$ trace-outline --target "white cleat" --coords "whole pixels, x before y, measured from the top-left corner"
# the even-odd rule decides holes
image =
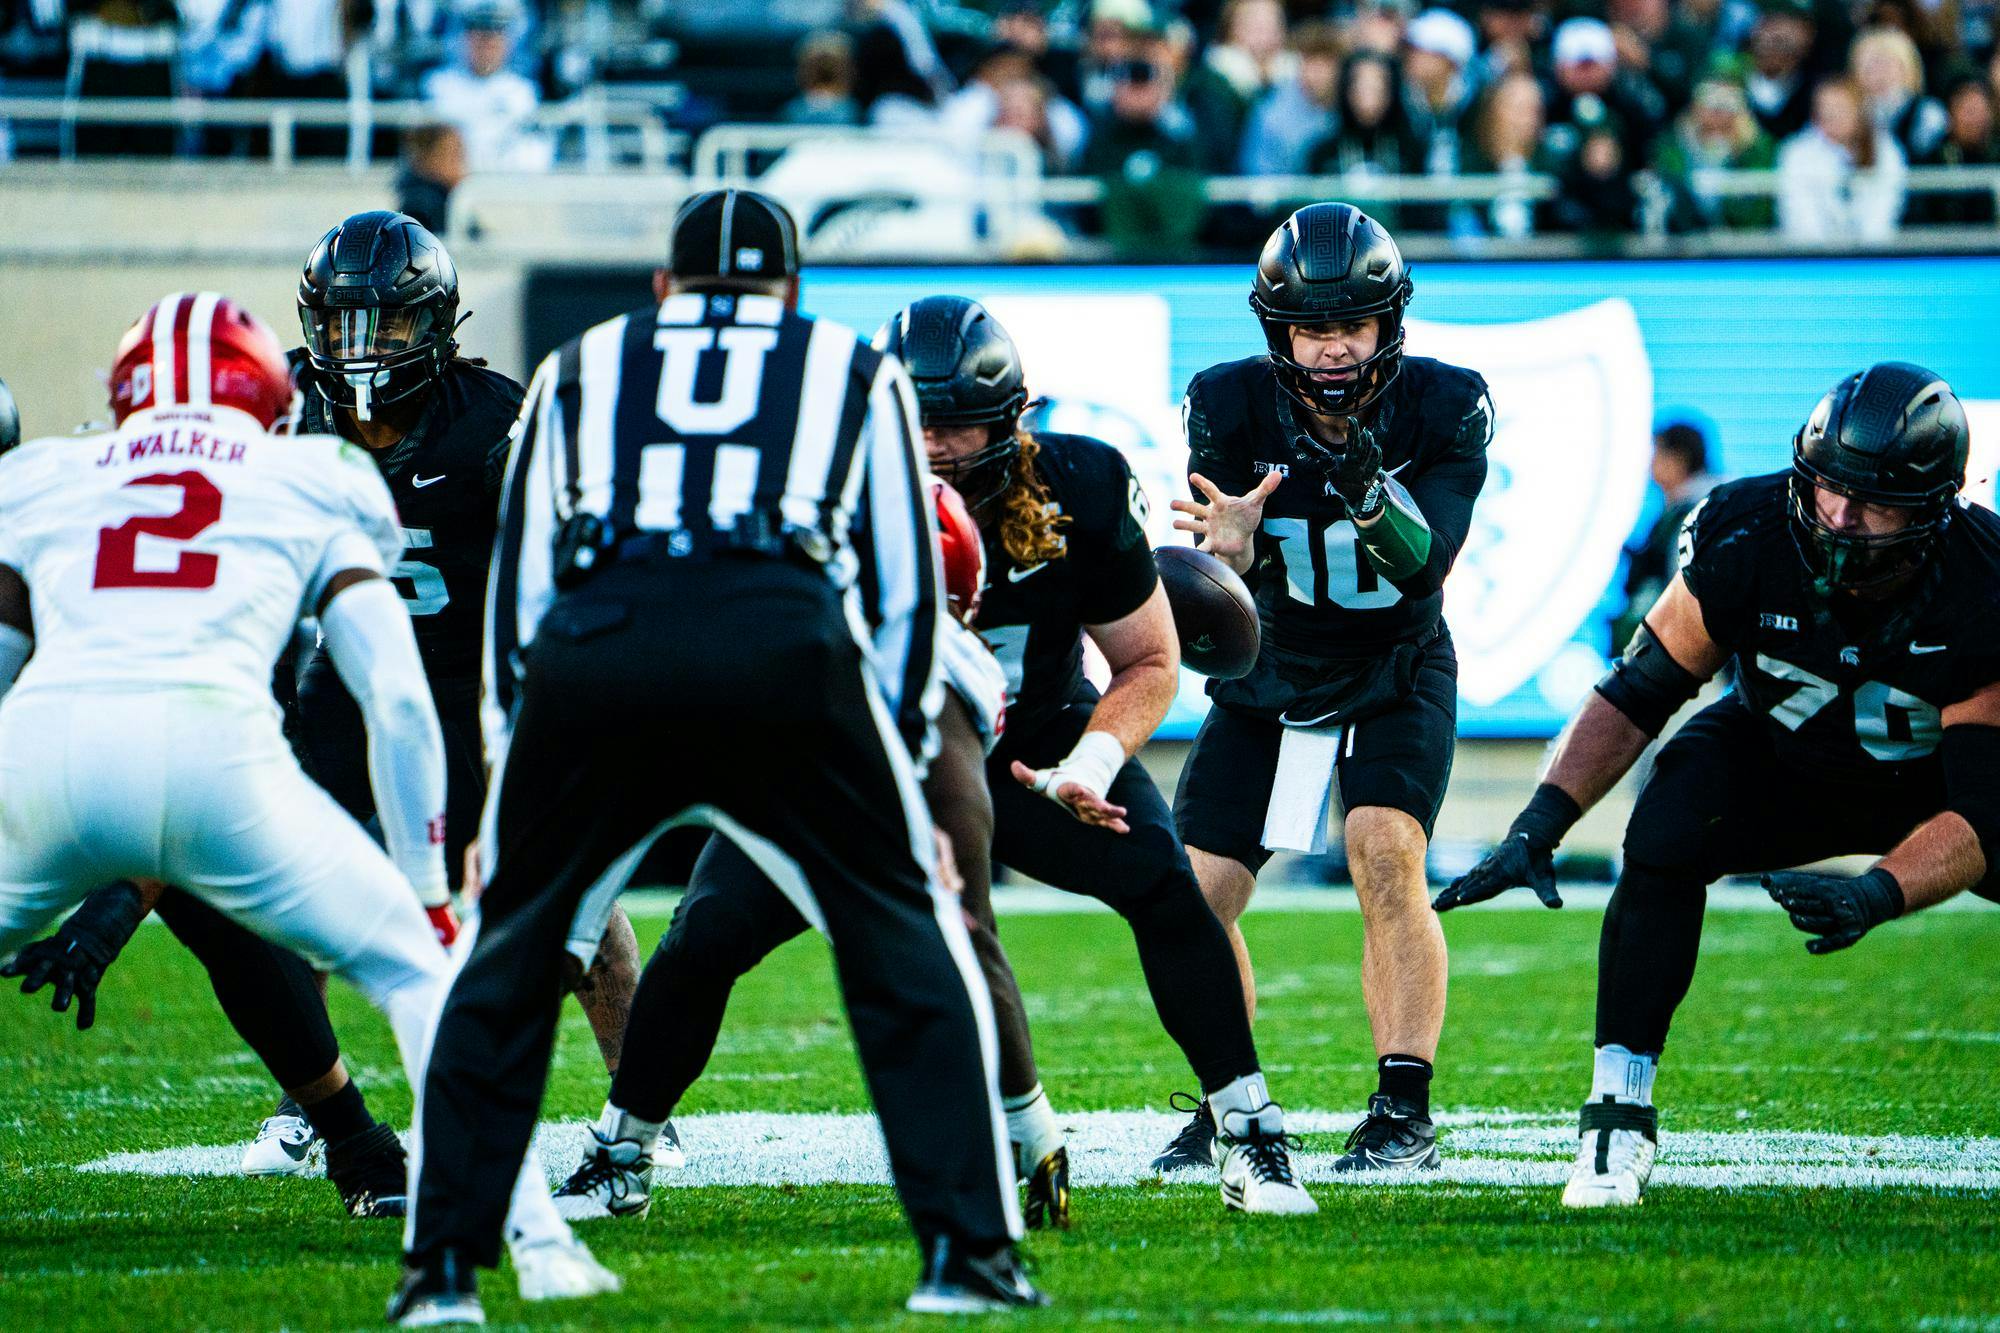
[[[597,1262],[582,1241],[569,1237],[513,1247],[512,1254],[520,1297],[526,1301],[544,1301],[580,1298],[621,1291],[622,1284],[618,1276]]]
[[[1581,1111],[1579,1148],[1571,1177],[1562,1194],[1562,1205],[1572,1208],[1630,1207],[1640,1203],[1657,1155],[1657,1113],[1653,1107],[1608,1100],[1586,1104]]]
[[[311,1168],[315,1153],[323,1149],[323,1142],[295,1103],[286,1097],[279,1105],[275,1113],[262,1122],[255,1140],[245,1151],[240,1170],[245,1176],[282,1176],[303,1174]]]
[[[1318,1211],[1316,1202],[1296,1178],[1290,1158],[1291,1141],[1283,1131],[1280,1108],[1268,1104],[1253,1115],[1231,1110],[1221,1113],[1215,1147],[1220,1165],[1222,1198],[1228,1207],[1252,1214],[1285,1215],[1311,1215]]]
[[[553,1199],[558,1214],[569,1222],[611,1218],[643,1218],[649,1211],[651,1180],[655,1162],[634,1139],[607,1139],[594,1127],[590,1128],[590,1144],[580,1165],[555,1193]],[[677,1141],[673,1146],[674,1156],[680,1156]],[[662,1148],[669,1142],[663,1137]]]

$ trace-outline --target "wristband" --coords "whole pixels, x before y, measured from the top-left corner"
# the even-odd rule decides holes
[[[1553,849],[1582,816],[1583,810],[1573,797],[1556,785],[1544,781],[1537,788],[1530,801],[1513,822],[1508,831],[1508,836],[1524,835],[1532,841],[1539,841]]]
[[[1044,770],[1035,789],[1060,802],[1057,790],[1064,785],[1074,782],[1102,799],[1127,759],[1123,743],[1109,731],[1085,731],[1067,756],[1052,769]]]
[[[1879,866],[1856,878],[1856,884],[1871,925],[1898,918],[1906,912],[1907,904],[1901,885],[1891,872]]]

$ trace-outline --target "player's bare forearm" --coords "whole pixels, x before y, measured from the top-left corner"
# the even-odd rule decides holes
[[[1652,738],[1598,693],[1592,691],[1562,734],[1542,780],[1563,789],[1585,812],[1603,798],[1634,765]]]
[[[1903,891],[1906,913],[1935,905],[1978,884],[1987,871],[1987,862],[1977,834],[1962,816],[1948,809],[1919,825],[1877,865],[1892,874]]]

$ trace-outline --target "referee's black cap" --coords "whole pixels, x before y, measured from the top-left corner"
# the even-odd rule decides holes
[[[756,282],[783,280],[799,273],[797,226],[786,207],[769,196],[751,190],[721,189],[695,194],[682,203],[674,218],[669,248],[669,270],[679,280],[717,279]]]

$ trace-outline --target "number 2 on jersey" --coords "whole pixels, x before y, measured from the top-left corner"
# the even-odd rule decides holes
[[[178,543],[189,542],[220,519],[223,494],[203,473],[192,471],[150,474],[125,483],[127,487],[178,487],[183,495],[180,509],[169,515],[137,515],[116,526],[101,528],[92,585],[96,589],[138,588],[207,589],[216,583],[219,557],[211,553],[179,551],[171,569],[138,569],[136,562],[140,535]]]

